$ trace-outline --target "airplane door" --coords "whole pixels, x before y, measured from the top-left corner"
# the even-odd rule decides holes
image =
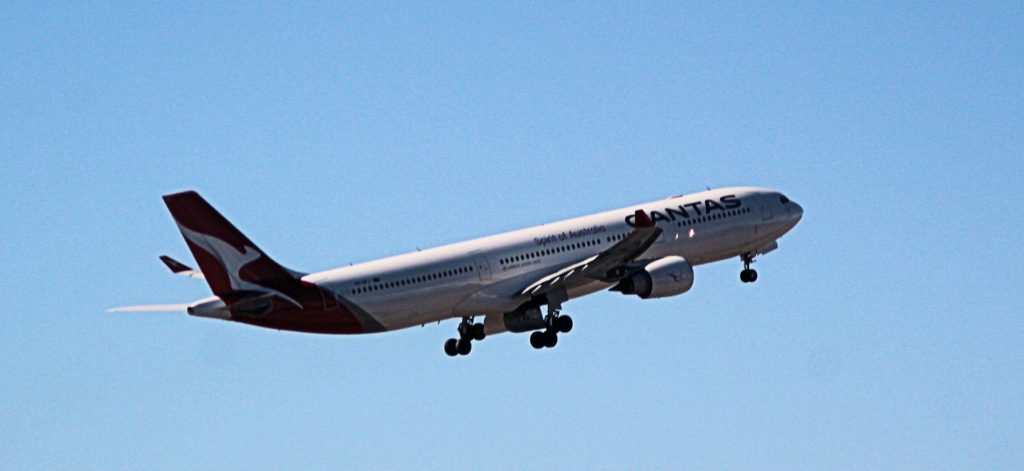
[[[758,199],[761,211],[763,221],[771,220],[773,218],[773,214],[770,203],[767,196],[763,196]]]
[[[770,203],[767,197],[762,196],[757,198],[757,202],[761,215],[761,219],[760,223],[754,225],[754,234],[757,235],[760,231],[762,224],[773,219],[773,214]]]
[[[486,257],[481,251],[469,253],[474,265],[474,269],[478,274],[480,281],[489,281],[491,278],[491,269]]]

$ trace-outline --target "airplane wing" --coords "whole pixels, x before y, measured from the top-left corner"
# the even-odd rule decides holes
[[[613,282],[620,280],[627,274],[624,270],[625,266],[649,248],[662,233],[662,229],[658,228],[643,210],[636,210],[634,231],[614,245],[594,256],[562,268],[532,283],[518,294],[534,296],[541,295],[563,287],[567,289],[586,284],[594,280]]]
[[[190,267],[166,255],[162,255],[158,258],[175,274],[203,279],[205,278],[202,272],[194,270]]]

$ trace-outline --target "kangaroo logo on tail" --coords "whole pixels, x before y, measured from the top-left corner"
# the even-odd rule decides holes
[[[254,247],[244,246],[241,252],[220,239],[193,231],[179,224],[179,228],[188,242],[195,245],[209,253],[218,260],[223,268],[232,291],[244,291],[248,290],[270,292],[275,294],[301,308],[301,303],[281,291],[243,279],[243,272],[249,273],[257,270],[248,270],[248,264],[259,261],[265,255]]]
[[[195,192],[188,191],[164,196],[165,202],[214,294],[229,304],[243,295],[247,297],[252,294],[273,294],[302,309],[302,304],[298,299],[303,288],[297,274],[276,263]]]

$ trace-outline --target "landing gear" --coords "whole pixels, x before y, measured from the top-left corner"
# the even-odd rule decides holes
[[[471,350],[472,345],[469,339],[458,339],[451,338],[446,341],[444,345],[445,353],[449,355],[449,356],[464,355],[468,354]]]
[[[741,256],[744,264],[744,268],[740,274],[740,278],[743,283],[751,283],[757,281],[757,272],[749,267],[754,261],[753,254],[748,253]]]
[[[573,327],[573,323],[572,318],[566,315],[560,315],[557,310],[553,310],[549,309],[549,313],[544,320],[548,328],[543,331],[536,331],[531,334],[530,341],[531,346],[536,349],[551,348],[557,344],[558,340],[558,333],[567,333],[571,331]]]
[[[465,316],[462,320],[458,327],[459,339],[452,338],[447,340],[444,345],[444,351],[449,356],[468,355],[472,348],[471,340],[483,340],[486,336],[483,324],[475,324],[472,316]]]
[[[573,327],[573,321],[571,317],[567,316],[560,316],[555,319],[555,326],[559,332],[563,333],[567,333],[571,331]]]
[[[530,341],[532,347],[536,349],[549,348],[554,347],[558,342],[557,332],[548,330],[544,331],[536,331],[531,334]]]

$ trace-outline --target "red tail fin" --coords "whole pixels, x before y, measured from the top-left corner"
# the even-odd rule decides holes
[[[163,196],[165,203],[173,216],[213,293],[230,304],[231,300],[258,294],[274,293],[299,307],[302,288],[301,283],[296,274],[275,262],[194,191],[188,191]]]

